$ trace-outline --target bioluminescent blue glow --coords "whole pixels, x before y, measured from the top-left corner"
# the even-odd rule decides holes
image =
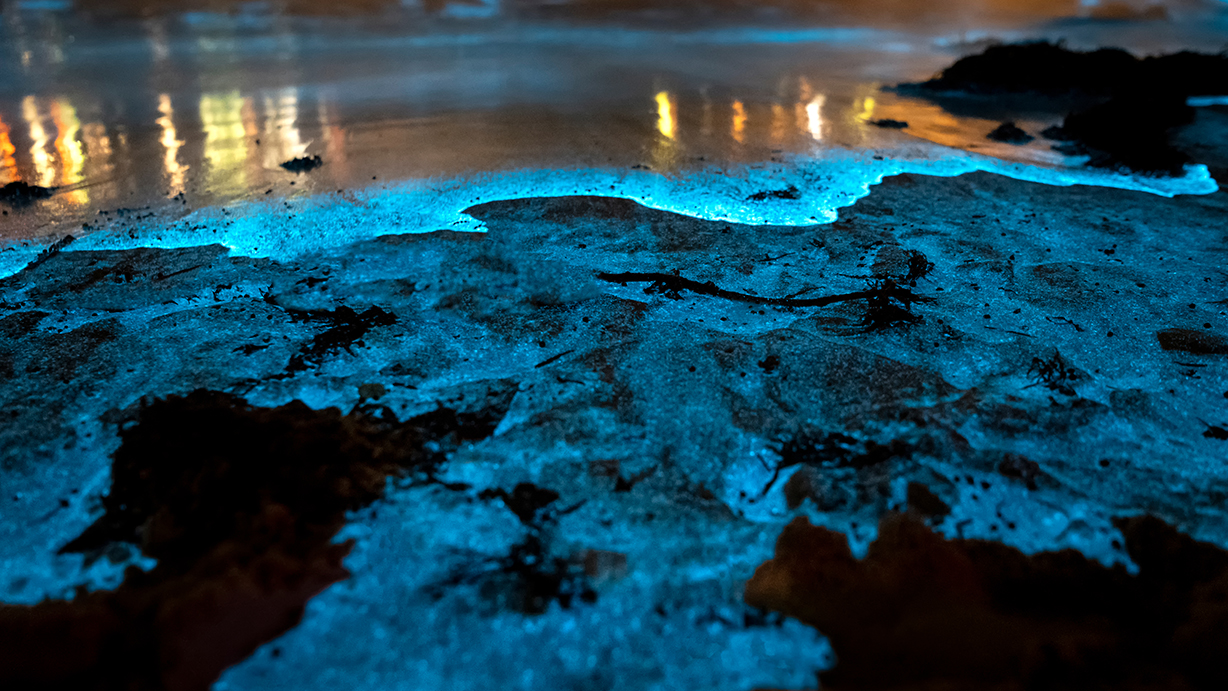
[[[243,203],[227,209],[204,208],[167,227],[154,220],[121,233],[102,231],[80,238],[69,250],[128,249],[138,247],[176,248],[218,243],[229,248],[234,255],[289,260],[314,250],[343,245],[383,235],[421,233],[439,230],[483,232],[484,226],[464,210],[477,205],[510,199],[586,195],[628,199],[649,207],[701,219],[743,224],[796,226],[829,223],[837,218],[838,210],[853,205],[886,177],[903,173],[949,177],[982,170],[1019,180],[1058,186],[1085,185],[1140,191],[1170,197],[1181,194],[1210,194],[1219,188],[1204,165],[1188,165],[1184,177],[1159,177],[1087,168],[1048,168],[920,145],[905,152],[857,152],[838,150],[776,164],[762,164],[666,175],[644,170],[523,170],[438,180],[414,180],[337,195],[326,195],[288,201]],[[37,255],[38,247],[24,247],[0,253],[0,270],[6,276],[17,272]],[[798,199],[748,200],[755,193],[792,187],[799,189]]]

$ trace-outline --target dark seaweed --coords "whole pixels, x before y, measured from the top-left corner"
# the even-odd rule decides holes
[[[1049,359],[1034,357],[1027,373],[1034,378],[1034,383],[1024,388],[1028,388],[1032,386],[1043,385],[1049,390],[1069,396],[1075,396],[1076,392],[1072,384],[1079,379],[1079,372],[1068,365],[1056,349]]]
[[[749,195],[747,199],[751,201],[765,201],[769,199],[796,200],[800,198],[800,193],[797,187],[791,185],[786,188],[778,190],[762,191]]]
[[[0,187],[0,201],[16,208],[27,206],[36,201],[49,198],[55,192],[55,188],[42,187],[26,183],[22,181],[15,181]]]
[[[319,155],[294,158],[280,164],[282,168],[290,172],[298,174],[309,172],[323,165],[323,161]]]
[[[345,305],[331,311],[290,311],[291,317],[301,321],[323,321],[331,324],[330,328],[315,336],[311,342],[292,357],[286,369],[291,373],[305,370],[320,363],[324,357],[342,350],[352,355],[352,346],[373,328],[394,324],[397,319],[395,315],[376,306],[370,307],[359,314]]]

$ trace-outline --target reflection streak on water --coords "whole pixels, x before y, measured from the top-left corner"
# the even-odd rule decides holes
[[[33,142],[30,151],[35,171],[34,183],[40,186],[49,187],[55,183],[56,172],[52,159],[46,148],[48,143],[48,137],[42,121],[43,117],[39,111],[37,101],[33,94],[24,98],[22,104],[23,117],[27,123],[30,137]]]
[[[165,148],[164,169],[171,188],[170,193],[175,194],[185,190],[185,174],[189,167],[179,162],[178,153],[184,142],[179,139],[173,120],[174,116],[173,104],[169,95],[164,93],[159,96],[158,110],[161,116],[155,122],[161,127],[162,133],[160,143]]]
[[[856,116],[859,121],[868,122],[873,118],[876,106],[876,100],[872,97],[864,97],[859,113]]]
[[[245,166],[248,157],[246,120],[250,120],[251,107],[241,96],[237,89],[229,92],[202,94],[199,106],[202,127],[205,136],[204,157],[208,165],[207,184],[215,192],[239,193],[247,186],[247,176]]]
[[[52,102],[50,109],[52,119],[57,129],[55,145],[60,165],[59,176],[61,185],[73,185],[82,182],[85,159],[82,143],[76,138],[82,127],[75,109],[67,99],[59,98]],[[73,204],[84,205],[89,203],[89,194],[85,188],[73,190],[64,195],[64,200]]]
[[[805,106],[806,124],[806,128],[812,138],[817,141],[821,141],[823,137],[823,123],[821,110],[826,100],[824,94],[817,94]]]
[[[732,105],[733,116],[732,119],[731,134],[734,140],[740,144],[745,143],[745,130],[747,118],[743,102],[739,100],[735,100]]]
[[[271,170],[284,161],[301,156],[306,152],[306,145],[302,141],[298,125],[299,113],[298,89],[291,87],[277,91],[274,96],[265,96],[263,100],[265,119],[263,138],[263,166]]]
[[[0,184],[5,184],[19,179],[15,157],[16,149],[10,138],[10,127],[0,118]]]
[[[780,103],[772,103],[772,110],[771,140],[773,144],[779,144],[784,141],[789,127],[785,109]]]
[[[677,125],[674,113],[674,103],[670,94],[665,91],[660,91],[655,97],[657,105],[658,115],[658,131],[663,135],[671,140],[676,139],[676,129]]]
[[[324,147],[324,157],[328,162],[332,177],[336,180],[344,180],[349,173],[345,142],[346,131],[336,123],[335,108],[329,99],[321,97],[317,105],[317,115]]]

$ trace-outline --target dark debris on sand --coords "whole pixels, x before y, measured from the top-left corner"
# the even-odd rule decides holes
[[[765,201],[770,199],[791,200],[795,200],[800,199],[800,193],[797,187],[791,185],[786,188],[778,190],[772,190],[762,191],[752,194],[746,198],[750,201]]]
[[[225,668],[247,657],[255,648],[297,624],[306,602],[329,584],[349,577],[341,562],[353,543],[330,542],[350,512],[382,497],[388,477],[409,476],[431,481],[436,468],[457,445],[490,436],[511,399],[494,395],[478,413],[461,413],[443,408],[400,423],[385,407],[367,405],[343,416],[337,409],[313,410],[298,401],[274,409],[255,408],[231,394],[202,390],[144,404],[120,430],[121,446],[114,454],[111,491],[102,500],[105,515],[63,549],[97,559],[115,544],[130,543],[159,562],[150,572],[131,567],[116,591],[81,592],[71,601],[47,601],[34,606],[0,605],[0,689],[148,690],[205,691]]]
[[[878,537],[863,560],[854,559],[844,534],[811,525],[806,518],[796,518],[779,537],[774,558],[758,568],[744,592],[747,604],[792,616],[819,629],[830,640],[838,661],[834,668],[820,675],[822,688],[867,690],[943,689],[949,691],[1012,689],[1020,691],[1114,691],[1152,689],[1210,690],[1228,688],[1228,670],[1222,663],[1228,653],[1228,552],[1185,536],[1155,517],[1137,517],[1116,520],[1139,574],[1133,577],[1120,565],[1108,568],[1072,550],[1028,555],[1000,543],[977,540],[948,540],[932,532],[916,515],[889,514],[880,524]],[[914,509],[940,515],[943,507],[909,487]]]
[[[309,172],[323,165],[323,161],[319,155],[314,155],[295,158],[284,162],[280,164],[282,168],[290,172],[299,174]]]
[[[479,493],[479,498],[486,500],[499,499],[530,531],[502,557],[482,559],[454,570],[446,579],[427,588],[433,598],[441,598],[448,590],[465,585],[477,585],[485,599],[492,603],[497,611],[511,610],[534,615],[545,613],[552,602],[567,609],[577,602],[592,603],[598,599],[590,581],[593,553],[570,557],[553,555],[544,530],[560,516],[576,510],[580,505],[559,508],[556,503],[560,496],[557,492],[528,483],[518,483],[511,492],[501,489],[487,489]]]
[[[56,189],[28,184],[22,181],[15,181],[0,187],[0,202],[7,204],[12,207],[17,208],[29,205],[36,201],[50,198]]]

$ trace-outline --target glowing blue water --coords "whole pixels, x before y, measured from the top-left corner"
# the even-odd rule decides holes
[[[338,247],[383,235],[422,233],[438,230],[484,232],[484,225],[464,210],[480,204],[511,199],[589,195],[628,199],[653,208],[702,219],[744,224],[796,226],[829,223],[888,176],[909,173],[948,177],[982,170],[1020,180],[1057,186],[1088,185],[1139,191],[1169,197],[1181,194],[1210,194],[1219,188],[1204,165],[1188,165],[1182,177],[1158,177],[1086,168],[1051,168],[1004,161],[972,153],[919,145],[911,149],[876,152],[833,150],[776,163],[708,169],[668,176],[645,170],[523,170],[446,179],[414,180],[352,192],[269,202],[250,202],[227,208],[203,208],[170,226],[153,218],[137,226],[99,231],[78,240],[67,251],[128,249],[139,247],[179,248],[221,243],[235,255],[286,261],[321,248]],[[15,274],[36,257],[41,247],[24,245],[0,251],[0,277]],[[797,198],[749,199],[758,192],[797,188]]]

